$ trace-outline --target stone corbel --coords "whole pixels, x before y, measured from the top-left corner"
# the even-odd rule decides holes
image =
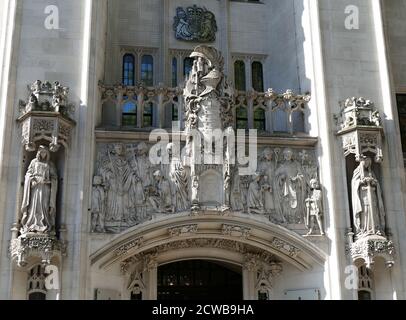
[[[16,261],[18,267],[24,267],[28,265],[28,260],[33,257],[40,258],[43,264],[50,264],[52,258],[57,257],[60,259],[64,256],[66,256],[66,243],[57,239],[55,236],[51,236],[44,234],[24,234],[17,238],[11,240],[10,248],[10,252],[12,260]]]

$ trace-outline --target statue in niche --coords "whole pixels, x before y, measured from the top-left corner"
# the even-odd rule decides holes
[[[353,220],[356,235],[360,236],[369,235],[384,235],[384,231],[386,226],[385,221],[385,213],[380,184],[372,170],[372,160],[368,157],[362,157],[359,166],[354,171],[351,183],[352,198]]]
[[[92,201],[91,232],[105,232],[105,228],[104,224],[106,208],[106,196],[105,191],[103,185],[102,176],[94,176],[93,180]]]
[[[176,211],[184,211],[189,209],[189,196],[188,198],[189,183],[188,185],[189,176],[187,171],[183,165],[180,159],[180,155],[179,148],[173,143],[169,143],[167,146],[167,151],[170,157],[170,163],[169,176],[173,187],[172,190],[173,200],[172,202],[176,209]]]
[[[21,221],[22,227],[21,233],[27,233],[31,232],[49,234],[55,234],[56,198],[58,185],[56,169],[50,158],[50,152],[46,146],[40,146],[36,156],[31,162],[25,176],[24,191],[21,211],[22,210],[23,216]]]
[[[310,197],[305,199],[306,211],[306,217],[305,224],[309,231],[308,231],[307,235],[313,234],[315,223],[319,226],[320,235],[325,235],[322,220],[323,213],[322,212],[322,192],[319,183],[317,179],[311,179],[310,184],[311,192]]]
[[[303,174],[299,164],[293,158],[293,152],[289,147],[283,151],[284,161],[275,172],[274,189],[276,193],[276,210],[278,215],[282,217],[284,223],[304,223],[304,212],[303,207],[305,195],[305,183]]]
[[[251,184],[250,182],[248,190],[247,201],[248,213],[257,213],[262,214],[264,213],[263,206],[261,189],[260,184],[261,176],[257,173],[252,176]]]
[[[136,154],[136,156],[134,161],[134,165],[137,175],[140,179],[142,183],[143,187],[146,187],[153,184],[151,176],[151,172],[152,170],[148,152],[149,150],[147,144],[143,142],[142,142],[137,145]]]
[[[150,186],[148,193],[148,198],[152,206],[156,212],[165,213],[171,213],[175,211],[172,204],[172,196],[169,182],[165,179],[160,170],[156,170],[153,175],[155,182],[155,186]]]
[[[106,221],[111,221],[115,222],[132,220],[136,219],[135,214],[136,210],[135,206],[145,203],[145,199],[141,181],[132,168],[129,163],[126,156],[126,149],[124,145],[120,143],[114,146],[114,153],[108,151],[108,161],[100,170],[102,176],[106,186],[107,192],[107,202]]]

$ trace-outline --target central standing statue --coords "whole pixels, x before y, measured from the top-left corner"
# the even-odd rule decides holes
[[[226,148],[221,148],[221,155],[216,148],[224,145],[224,137],[222,133],[232,128],[232,114],[233,92],[232,88],[227,83],[226,78],[223,72],[224,62],[223,58],[218,50],[212,47],[206,46],[198,46],[194,50],[190,57],[195,58],[192,70],[185,85],[184,93],[186,104],[186,132],[188,135],[186,149],[191,151],[190,171],[193,182],[191,195],[198,195],[197,190],[192,190],[198,188],[198,179],[195,179],[196,173],[196,159],[200,158],[203,154],[207,156],[219,155],[223,156],[223,162],[214,164],[223,165],[223,188],[225,194],[229,192],[230,183],[230,151]],[[224,207],[230,208],[230,197],[224,197]],[[192,209],[198,209],[198,199],[192,199]],[[215,145],[215,150],[211,147]]]

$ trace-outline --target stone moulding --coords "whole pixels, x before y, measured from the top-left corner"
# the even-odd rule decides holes
[[[129,250],[138,248],[141,246],[142,246],[144,240],[143,237],[140,237],[126,243],[115,250],[115,255],[118,256],[125,255]]]
[[[287,229],[269,222],[266,223],[252,220],[247,221],[245,217],[212,215],[208,213],[206,215],[192,216],[176,216],[158,221],[152,221],[139,228],[133,228],[115,237],[90,256],[92,266],[96,265],[101,269],[110,269],[113,265],[121,262],[133,256],[153,251],[158,247],[164,246],[176,249],[183,249],[171,243],[182,241],[198,248],[202,241],[232,241],[241,246],[248,245],[255,248],[258,253],[273,255],[294,265],[300,270],[310,269],[313,264],[322,265],[326,258],[326,254],[316,246],[299,235]],[[250,236],[246,238],[239,235],[227,235],[223,233],[223,225],[243,227],[244,231],[250,229]],[[171,235],[169,230],[178,230],[191,225],[198,228],[198,233],[183,233]],[[141,245],[140,238],[144,239]]]
[[[251,229],[249,228],[237,225],[235,225],[223,224],[222,229],[222,233],[225,235],[236,237],[245,238],[245,239],[249,237],[251,232]]]
[[[184,235],[189,234],[193,234],[197,233],[198,229],[198,224],[191,224],[189,225],[185,225],[174,227],[168,229],[168,232],[171,237],[175,237]]]

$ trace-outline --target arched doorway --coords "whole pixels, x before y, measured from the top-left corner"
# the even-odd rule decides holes
[[[158,300],[202,300],[206,299],[223,301],[226,300],[242,300],[243,296],[242,271],[240,266],[217,261],[201,260],[186,260],[163,265],[158,268],[158,289],[157,296]]]

